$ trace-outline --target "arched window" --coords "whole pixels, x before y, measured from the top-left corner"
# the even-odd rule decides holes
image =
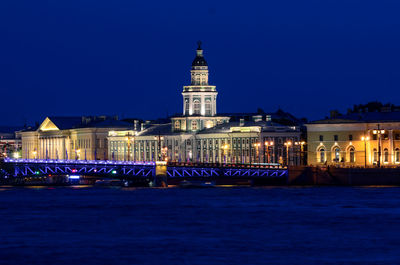
[[[179,121],[175,121],[175,129],[179,130],[180,128],[180,122]]]
[[[389,162],[389,153],[387,148],[385,148],[384,151],[384,162],[387,163]]]
[[[399,163],[400,161],[400,149],[398,148],[396,148],[395,151],[395,162]]]
[[[194,114],[196,115],[200,115],[201,107],[200,100],[196,99],[193,101],[194,107]]]
[[[189,113],[189,99],[186,98],[185,101],[185,114],[188,115]]]
[[[211,116],[211,100],[207,99],[205,102],[205,115],[207,116]]]
[[[319,159],[321,163],[324,163],[326,161],[325,156],[325,149],[321,148],[319,151],[319,158],[321,159]]]
[[[355,161],[355,150],[352,146],[349,150],[349,161],[350,163],[354,163]]]
[[[376,148],[374,148],[373,151],[373,162],[377,162],[378,160],[378,153]]]
[[[336,162],[340,162],[340,148],[336,147],[334,150],[334,161]]]
[[[198,126],[197,121],[193,120],[191,123],[192,127],[192,130],[197,130]]]

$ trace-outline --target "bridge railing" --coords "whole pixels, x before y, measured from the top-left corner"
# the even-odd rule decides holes
[[[32,163],[41,164],[45,163],[54,164],[76,164],[80,165],[84,164],[97,165],[139,165],[156,166],[156,162],[152,161],[124,161],[102,160],[75,160],[53,159],[23,159],[5,158],[4,161],[6,163]]]
[[[287,169],[287,167],[280,164],[274,163],[256,163],[250,164],[242,163],[244,164],[236,163],[202,163],[182,162],[168,162],[166,167],[181,167],[202,168],[248,168],[269,169]]]

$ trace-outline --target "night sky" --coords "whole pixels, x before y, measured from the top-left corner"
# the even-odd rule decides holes
[[[0,57],[1,125],[16,125],[41,121],[48,115],[118,115],[123,118],[132,117],[150,119],[182,112],[182,86],[189,84],[191,63],[195,56],[196,42],[202,39],[205,56],[210,68],[210,84],[218,86],[218,112],[255,112],[258,106],[270,113],[279,107],[299,117],[313,119],[324,118],[332,108],[343,111],[355,104],[376,100],[400,104],[400,2],[380,0],[306,1],[291,0],[269,1],[173,1],[91,0],[47,1],[13,0],[0,2]]]

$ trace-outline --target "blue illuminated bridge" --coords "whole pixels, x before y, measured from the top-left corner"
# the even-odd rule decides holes
[[[68,176],[72,175],[89,176],[104,178],[129,179],[154,179],[158,176],[162,176],[168,180],[197,179],[207,179],[211,180],[226,179],[245,179],[249,180],[260,179],[278,179],[286,182],[288,178],[288,169],[269,166],[250,166],[210,164],[169,164],[150,161],[145,162],[131,161],[71,160],[61,160],[23,159],[16,159],[6,158],[3,162],[3,174],[11,178],[51,176]]]

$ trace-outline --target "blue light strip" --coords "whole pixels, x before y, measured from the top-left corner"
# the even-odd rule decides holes
[[[155,166],[157,162],[151,161],[135,161],[137,162],[131,161],[120,161],[98,160],[78,160],[48,159],[49,160],[43,159],[22,159],[6,158],[5,157],[4,162],[11,163],[38,163],[59,164],[81,164],[102,165],[148,165]]]

